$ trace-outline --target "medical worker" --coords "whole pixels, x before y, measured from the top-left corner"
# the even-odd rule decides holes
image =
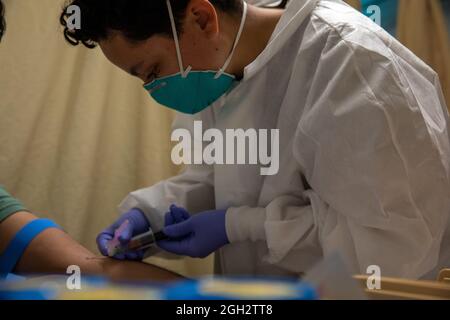
[[[413,278],[432,277],[440,266],[450,265],[449,215],[450,205],[448,116],[437,74],[380,27],[343,2],[336,0],[291,0],[285,9],[260,8],[238,0],[71,0],[68,5],[79,5],[82,14],[81,29],[72,28],[68,23],[70,15],[65,9],[61,18],[67,40],[74,45],[81,43],[91,48],[98,45],[109,60],[118,67],[141,79],[150,95],[160,104],[178,112],[174,127],[192,130],[194,121],[202,121],[204,129],[279,129],[280,170],[276,175],[262,176],[258,165],[190,165],[179,175],[147,188],[132,192],[121,205],[122,216],[96,238],[101,252],[106,255],[106,244],[124,221],[130,221],[120,240],[126,243],[132,237],[149,229],[162,230],[170,238],[157,243],[160,250],[184,256],[203,257],[215,252],[217,273],[229,274],[297,276],[325,257],[338,251],[354,273],[366,273],[368,266],[380,266],[382,275]],[[125,255],[117,255],[117,259],[141,259],[145,252],[133,252]]]

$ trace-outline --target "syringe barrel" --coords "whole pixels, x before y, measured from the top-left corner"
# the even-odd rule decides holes
[[[152,245],[156,242],[155,236],[151,229],[147,232],[132,238],[129,243],[128,246],[128,250],[137,250],[140,248],[144,247],[148,247]]]

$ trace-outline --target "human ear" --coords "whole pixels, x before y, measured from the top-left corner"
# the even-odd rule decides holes
[[[219,33],[219,21],[216,9],[209,1],[205,0],[191,0],[186,12],[186,22],[191,24],[194,28],[203,33],[209,38],[213,37]]]

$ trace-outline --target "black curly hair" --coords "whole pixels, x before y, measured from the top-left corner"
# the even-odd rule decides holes
[[[166,0],[70,0],[65,4],[59,21],[64,28],[64,35],[66,40],[74,46],[82,44],[89,48],[94,48],[98,42],[107,38],[110,31],[121,31],[130,41],[142,41],[147,39],[156,34],[164,34],[171,35],[171,29]],[[209,0],[218,10],[232,14],[238,14],[242,12],[242,0]],[[181,31],[181,24],[188,4],[190,0],[171,0],[172,7],[178,29]],[[67,8],[73,5],[79,6],[81,13],[81,29],[70,29],[67,23],[69,16]]]
[[[4,6],[1,0],[0,1],[0,40],[1,40],[3,36],[6,29],[6,25],[4,17]]]

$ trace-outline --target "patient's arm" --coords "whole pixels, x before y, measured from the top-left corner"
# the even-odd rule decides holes
[[[55,229],[47,229],[36,237],[30,244],[17,264],[14,272],[18,274],[66,274],[67,267],[71,265],[76,265],[80,267],[82,274],[104,275],[113,280],[137,280],[168,281],[181,280],[180,276],[163,269],[143,263],[126,261],[117,261],[107,258],[96,257],[92,252],[82,246],[61,230]],[[32,220],[36,219],[35,215],[25,212],[20,212],[10,216],[0,224],[0,252],[3,252],[9,242],[19,230]]]

